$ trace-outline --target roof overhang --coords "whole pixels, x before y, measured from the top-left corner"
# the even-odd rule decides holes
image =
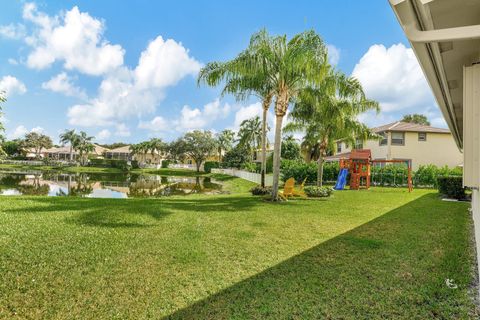
[[[463,67],[480,62],[480,0],[389,0],[392,7],[415,53],[443,115],[459,147],[462,148],[463,138]]]

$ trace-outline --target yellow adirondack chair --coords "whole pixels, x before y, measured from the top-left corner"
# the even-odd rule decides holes
[[[295,179],[292,177],[287,180],[284,185],[283,192],[279,194],[284,200],[288,199],[288,197],[293,196],[294,196],[294,191]]]
[[[304,191],[305,181],[306,183],[307,178],[305,178],[297,190],[294,187],[293,193],[294,195],[302,197],[306,197],[306,195]]]

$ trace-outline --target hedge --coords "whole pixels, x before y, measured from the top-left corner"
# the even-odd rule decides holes
[[[206,161],[204,164],[204,171],[207,173],[211,173],[211,170],[214,168],[218,168],[220,167],[220,163],[216,161]]]
[[[130,166],[126,160],[110,159],[90,159],[89,161],[89,165],[91,166],[100,167],[113,168],[117,168],[123,170],[128,170],[131,168],[138,168],[138,162],[136,161],[131,161],[131,165]]]
[[[281,168],[282,180],[285,181],[291,177],[295,178],[296,182],[302,182],[306,178],[306,183],[311,184],[316,183],[317,179],[317,163],[315,162],[305,163],[307,162],[296,160],[282,160],[281,164]],[[324,182],[331,182],[336,181],[339,171],[339,164],[335,162],[324,162],[323,179]]]
[[[161,168],[168,168],[171,162],[169,161],[171,160],[163,160],[161,163]]]
[[[449,176],[441,176],[437,177],[437,180],[439,193],[449,198],[461,200],[466,198],[465,188],[463,186],[462,176]]]

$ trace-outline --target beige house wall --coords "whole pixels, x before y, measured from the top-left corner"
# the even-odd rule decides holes
[[[373,159],[385,159],[389,160],[396,159],[412,159],[412,166],[413,170],[417,170],[420,165],[424,165],[433,164],[437,166],[442,166],[457,167],[463,163],[463,155],[458,149],[451,134],[439,133],[427,133],[427,141],[418,141],[418,132],[405,132],[405,144],[401,146],[391,145],[391,135],[388,131],[388,145],[381,147],[378,140],[370,140],[363,143],[363,148],[371,150]],[[350,152],[353,149],[342,142],[342,149],[340,153]]]

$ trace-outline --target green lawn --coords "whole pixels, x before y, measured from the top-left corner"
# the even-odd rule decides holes
[[[471,241],[471,220],[466,203],[442,202],[433,191],[417,190],[410,194],[403,189],[379,189],[337,192],[328,200],[298,200],[281,203],[266,202],[245,192],[250,184],[241,180],[217,176],[226,182],[231,195],[197,196],[182,198],[112,200],[72,198],[18,197],[0,198],[0,318],[55,319],[155,319],[163,317],[175,319],[463,319],[476,317],[470,291],[473,280],[473,253]],[[450,289],[444,284],[447,278],[453,278],[459,289]]]

